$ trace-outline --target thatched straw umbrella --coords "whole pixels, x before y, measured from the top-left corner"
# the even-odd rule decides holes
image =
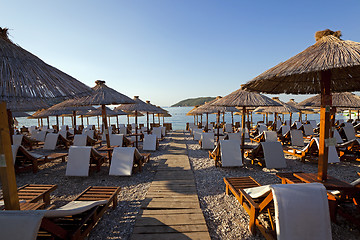
[[[324,141],[329,141],[330,131],[330,109],[332,105],[332,101],[331,92],[339,92],[360,91],[360,43],[349,41],[340,40],[341,32],[339,31],[335,32],[328,30],[315,33],[316,43],[300,53],[286,61],[279,64],[256,77],[244,86],[249,90],[275,94],[282,93],[305,94],[316,94],[321,93],[321,108],[320,117],[322,120],[320,124],[320,128],[318,180],[326,181],[327,177],[328,146]]]
[[[85,114],[83,115],[86,117],[98,116],[102,116],[102,107],[97,107],[99,108],[94,108],[94,109],[89,111]],[[107,107],[106,108],[106,115],[109,116],[117,116],[118,114],[118,113],[114,111]],[[98,122],[98,127],[100,130],[99,120]],[[110,126],[110,123],[109,124]]]
[[[9,132],[8,116],[6,108],[6,103],[10,103],[9,106],[23,102],[28,103],[25,110],[37,110],[43,107],[48,102],[60,101],[66,98],[71,98],[77,96],[82,96],[91,92],[90,88],[74,78],[55,68],[47,64],[37,57],[14,43],[8,37],[8,29],[4,28],[0,28],[0,67],[1,71],[0,86],[0,112],[1,110],[0,128],[4,130],[0,133],[2,147],[0,147],[0,152],[5,158],[0,165],[5,167],[0,168],[0,176],[2,184],[3,194],[5,209],[19,210],[19,203],[12,156],[11,144],[11,140]]]
[[[127,115],[127,113],[119,109],[117,111],[114,107],[113,111],[117,113],[116,117],[117,125],[117,129],[119,126],[119,115]]]
[[[89,95],[76,100],[75,106],[101,105],[102,111],[102,116],[103,124],[105,128],[105,132],[107,147],[110,148],[110,141],[108,128],[108,124],[106,116],[106,110],[105,105],[118,104],[130,104],[135,102],[128,97],[107,86],[103,80],[95,80],[96,86],[91,89],[93,89],[93,93]]]
[[[229,94],[222,98],[218,99],[211,104],[214,106],[223,106],[242,107],[242,130],[241,139],[242,157],[244,157],[245,130],[245,121],[246,109],[247,107],[268,106],[268,107],[273,106],[277,106],[280,104],[279,103],[263,95],[243,90],[242,87],[241,88]]]
[[[151,106],[152,107],[147,110],[149,111],[146,111],[147,117],[147,124],[148,134],[150,130],[149,125],[149,113],[153,114],[153,123],[155,123],[154,116],[155,118],[155,114],[163,113],[167,112],[165,110],[152,104],[151,104],[149,100],[147,100],[146,103],[147,104]],[[160,125],[160,120],[159,123]],[[151,112],[150,110],[151,108]]]
[[[296,108],[291,105],[287,104],[286,103],[281,101],[278,97],[273,97],[272,100],[273,100],[279,104],[278,106],[263,107],[259,107],[254,110],[253,112],[256,113],[274,113],[274,125],[276,129],[276,125],[277,115],[279,113],[286,114],[290,114],[290,124],[291,126],[292,113],[295,112],[299,112],[299,109]]]
[[[153,106],[144,102],[138,98],[140,97],[138,96],[134,96],[133,101],[135,103],[131,104],[125,104],[127,105],[122,104],[115,109],[119,109],[125,112],[134,112],[135,114],[135,133],[136,143],[136,147],[138,147],[138,135],[137,137],[138,131],[138,112],[150,112],[154,110]]]
[[[187,116],[193,116],[194,118],[194,124],[196,124],[196,116],[200,114],[198,114],[197,115],[196,110],[199,106],[200,105],[195,105],[194,108],[189,111],[186,115]]]
[[[291,99],[285,104],[287,104],[296,108],[299,110],[299,120],[297,121],[302,121],[302,114],[306,114],[306,120],[307,118],[307,114],[312,114],[317,113],[314,110],[306,108],[306,107],[301,105],[294,100],[295,99]]]
[[[344,92],[342,93],[333,93],[332,96],[332,105],[334,109],[333,113],[335,114],[336,112],[336,107],[341,108],[349,109],[350,117],[351,115],[351,109],[359,109],[360,107],[360,96],[354,94],[349,92]],[[318,95],[311,97],[299,103],[301,106],[308,107],[320,107],[321,105],[321,95]],[[335,115],[332,119],[334,121],[335,119]]]

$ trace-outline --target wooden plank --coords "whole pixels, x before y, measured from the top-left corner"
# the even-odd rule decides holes
[[[170,214],[172,215],[158,215],[155,217],[147,216],[143,216],[138,219],[137,220],[137,226],[151,226],[178,225],[199,224],[205,224],[205,222],[203,214],[182,214],[176,215]]]
[[[191,208],[189,209],[141,209],[141,213],[143,216],[150,215],[155,215],[153,216],[160,215],[167,215],[190,214],[202,214],[202,212],[200,208],[196,209],[191,209]]]
[[[133,240],[163,240],[161,239],[168,240],[190,240],[188,239],[197,240],[201,240],[210,239],[209,233],[207,232],[196,232],[184,233],[180,233],[176,232],[178,233],[169,233],[149,234],[133,234],[131,238]]]
[[[197,224],[187,225],[183,224],[185,225],[173,225],[169,226],[165,225],[161,226],[150,226],[152,227],[146,226],[135,226],[134,231],[133,229],[133,234],[145,233],[149,234],[150,233],[167,233],[186,232],[207,232],[208,230],[206,224]]]
[[[149,202],[143,201],[142,208],[148,208],[146,209],[152,208],[161,209],[165,209],[188,208],[198,208],[200,207],[198,202],[190,202],[172,201],[169,202],[165,201],[151,201]]]

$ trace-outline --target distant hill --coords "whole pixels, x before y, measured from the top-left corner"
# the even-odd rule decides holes
[[[171,106],[172,107],[179,107],[192,106],[201,105],[214,99],[216,98],[214,97],[197,97],[199,98],[195,98],[187,99],[183,100]]]

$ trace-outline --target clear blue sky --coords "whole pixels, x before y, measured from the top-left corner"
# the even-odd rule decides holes
[[[359,0],[338,1],[250,1],[228,0],[76,0],[0,0],[1,11],[0,18],[0,26],[10,28],[10,40],[36,55],[47,63],[56,67],[92,87],[97,79],[104,79],[109,86],[130,97],[137,95],[158,105],[167,106],[190,97],[226,95],[269,68],[291,57],[314,43],[314,35],[316,31],[328,28],[332,30],[342,30],[344,40],[360,41]],[[286,100],[293,98],[301,100],[307,97],[285,95],[280,98]]]

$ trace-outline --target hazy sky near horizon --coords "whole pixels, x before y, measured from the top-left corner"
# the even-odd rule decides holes
[[[93,88],[97,79],[105,80],[107,85],[130,97],[137,95],[143,100],[148,100],[157,105],[168,106],[186,98],[194,98],[200,96],[224,96],[239,88],[243,84],[270,68],[302,51],[315,42],[314,36],[315,32],[323,29],[342,30],[344,40],[360,41],[360,29],[359,20],[360,0],[332,1],[251,1],[229,0],[77,0],[14,0],[8,1],[0,0],[0,27],[7,27],[12,41],[40,58],[47,63],[61,70]],[[291,97],[301,101],[309,96],[284,95],[279,98],[286,101]]]

